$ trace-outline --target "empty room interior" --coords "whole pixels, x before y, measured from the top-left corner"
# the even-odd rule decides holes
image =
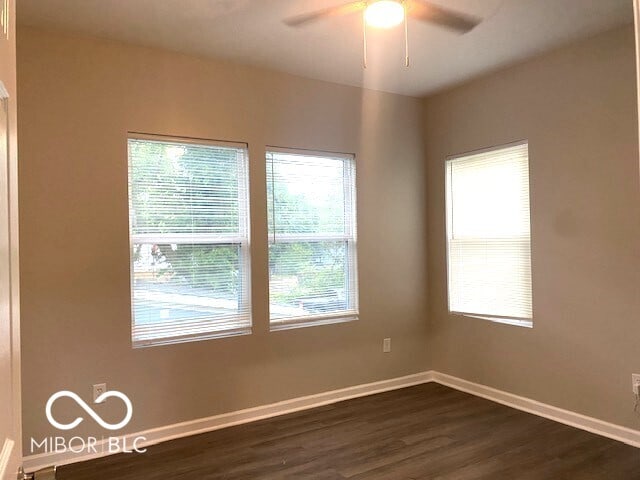
[[[0,17],[0,186],[3,202],[0,214],[0,478],[8,480],[206,479],[435,480],[520,479],[640,479],[640,181],[637,60],[638,4],[624,0],[4,0]]]

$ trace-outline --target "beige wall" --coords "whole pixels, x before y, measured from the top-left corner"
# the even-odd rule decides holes
[[[89,396],[92,383],[103,382],[130,395],[136,407],[128,432],[433,368],[471,380],[637,429],[630,390],[630,373],[640,371],[640,242],[640,200],[633,29],[611,32],[466,84],[423,101],[94,39],[23,28],[18,39],[22,275],[24,439],[53,434],[44,418],[44,404],[51,393],[64,388]],[[135,131],[249,142],[251,158],[254,335],[250,336],[136,350],[130,347],[126,171],[126,131]],[[356,153],[357,163],[361,318],[360,322],[268,333],[264,144]],[[534,329],[526,329],[446,314],[444,203],[444,158],[448,155],[525,138],[529,140],[531,169]],[[387,336],[393,337],[393,353],[382,354],[380,341]],[[100,433],[87,421],[74,434]],[[103,416],[117,418],[107,405],[97,407]]]
[[[426,99],[425,141],[428,161],[428,227],[430,330],[429,341],[434,367],[440,371],[605,420],[638,429],[640,422],[633,414],[630,373],[640,371],[640,190],[638,180],[638,146],[633,27],[602,35]],[[447,315],[446,293],[444,190],[444,159],[448,155],[528,138],[530,161],[534,329],[502,325],[476,319]]]
[[[25,446],[30,438],[54,434],[43,415],[46,399],[56,391],[67,388],[89,398],[92,383],[103,382],[130,395],[135,409],[129,432],[424,370],[426,366],[426,320],[424,158],[421,123],[422,103],[418,100],[104,41],[22,28],[18,40],[18,58],[20,149],[20,199],[23,330],[24,422]],[[137,350],[131,349],[130,324],[126,133],[131,131],[249,142],[250,161],[254,335]],[[264,145],[295,147],[356,153],[357,176],[361,321],[357,322],[268,333],[267,313],[267,252]],[[101,434],[93,422],[86,421],[73,434]],[[382,337],[393,337],[393,353],[382,354]],[[104,404],[97,411],[108,418],[117,418]],[[70,403],[67,414],[74,419],[78,408]]]

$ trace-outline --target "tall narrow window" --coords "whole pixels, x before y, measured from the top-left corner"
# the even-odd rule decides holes
[[[267,152],[270,317],[272,329],[349,320],[357,318],[358,308],[356,245],[355,178],[355,162],[353,156],[272,149]]]
[[[132,336],[134,346],[182,342],[250,332],[251,326],[249,295],[248,185],[247,146],[243,145],[139,135],[131,135],[128,142],[132,304],[133,308]]]
[[[528,144],[522,143],[505,147],[453,157],[447,161],[446,175],[448,251],[448,288],[450,312],[521,325],[531,325],[532,312],[528,154]]]

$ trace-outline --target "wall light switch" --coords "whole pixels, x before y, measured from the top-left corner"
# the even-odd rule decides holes
[[[388,353],[391,352],[391,338],[385,338],[383,341],[383,351],[384,353]]]

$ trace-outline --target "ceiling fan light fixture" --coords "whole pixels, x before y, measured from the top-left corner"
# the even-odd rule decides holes
[[[405,15],[404,5],[399,0],[377,0],[368,4],[365,11],[365,19],[368,26],[379,28],[387,29],[398,25],[403,22]]]

